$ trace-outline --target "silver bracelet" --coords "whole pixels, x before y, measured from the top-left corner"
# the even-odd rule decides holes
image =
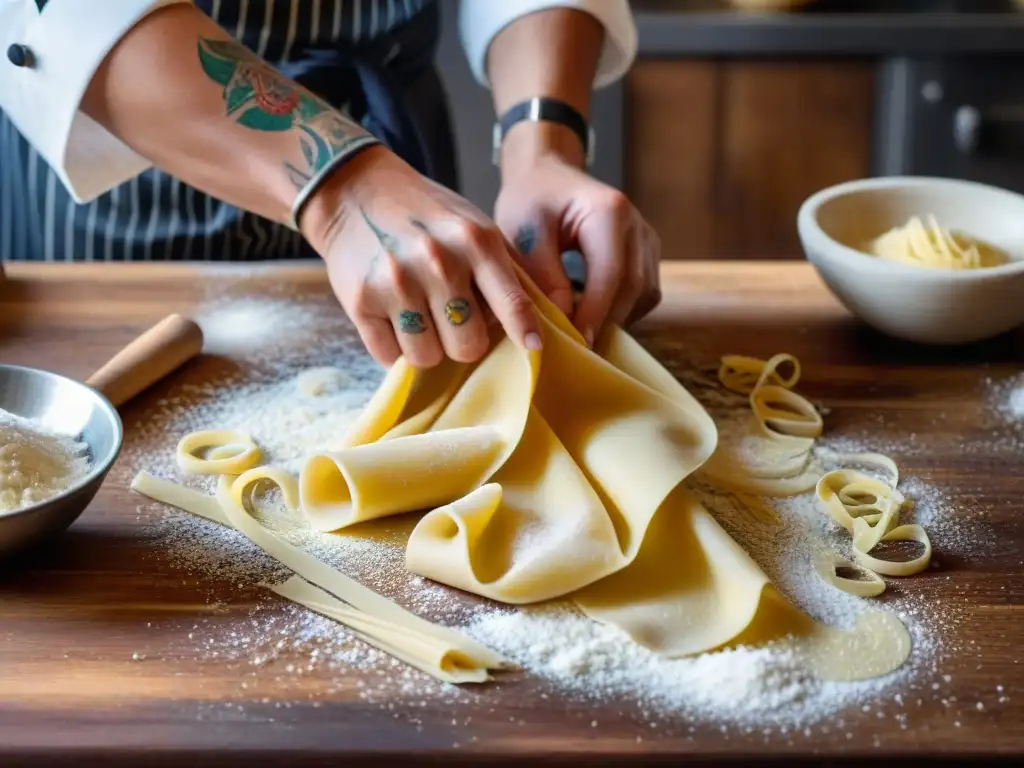
[[[299,191],[291,207],[290,228],[297,232],[299,231],[298,220],[304,206],[312,195],[329,175],[343,164],[367,148],[378,145],[383,145],[381,141],[374,136],[368,134],[353,141],[345,147],[344,151],[335,156],[310,179]]]

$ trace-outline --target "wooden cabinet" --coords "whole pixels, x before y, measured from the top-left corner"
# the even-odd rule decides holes
[[[625,189],[661,236],[665,258],[793,258],[801,256],[796,229],[796,212],[806,196],[834,183],[869,175],[875,68],[873,62],[640,59],[627,77],[625,97]]]

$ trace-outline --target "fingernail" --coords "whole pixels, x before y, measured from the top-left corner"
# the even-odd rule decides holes
[[[528,350],[535,351],[540,351],[542,348],[542,341],[540,335],[534,332],[526,334],[525,341],[525,345]]]
[[[594,340],[594,332],[591,327],[587,327],[584,331],[583,335],[585,340],[588,347],[593,348]]]

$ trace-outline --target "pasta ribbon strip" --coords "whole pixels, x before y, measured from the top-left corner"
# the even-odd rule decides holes
[[[930,562],[932,551],[930,540],[922,526],[913,524],[899,526],[899,517],[906,500],[901,492],[886,483],[853,470],[842,469],[825,474],[817,484],[816,493],[828,515],[847,530],[853,537],[854,563],[878,576],[909,576],[925,570]],[[910,561],[890,561],[877,558],[869,554],[881,541],[910,540],[920,542],[924,547],[924,553]],[[816,567],[826,580],[846,592],[860,596],[873,596],[865,591],[874,588],[863,586],[866,582],[838,578],[834,573],[834,564],[826,567],[819,562]],[[871,454],[857,456],[863,464],[881,458],[886,460],[875,462],[888,469],[891,462],[893,477],[899,478],[898,469],[890,458]],[[829,569],[832,575],[824,575]]]
[[[923,553],[918,557],[908,561],[889,561],[873,557],[866,552],[854,547],[854,559],[861,566],[879,574],[898,577],[914,575],[923,571],[929,566],[932,553],[932,546],[926,531],[922,526],[915,524],[908,524],[897,527],[882,536],[881,541],[915,541],[923,545],[924,549]]]
[[[839,589],[849,594],[861,597],[873,597],[881,594],[886,589],[886,583],[876,572],[868,568],[859,567],[846,558],[832,552],[823,552],[816,557],[813,562],[814,568],[823,579]],[[869,579],[865,580],[851,579],[839,576],[836,570],[841,567],[862,570]]]
[[[216,475],[225,474],[238,475],[258,465],[262,459],[262,452],[253,439],[247,435],[229,430],[206,430],[194,432],[184,436],[179,442],[176,449],[176,461],[180,469],[186,473],[202,475]],[[201,457],[196,454],[205,449],[213,449],[207,457]]]
[[[281,584],[269,586],[272,591],[349,627],[357,637],[402,661],[442,681],[457,684],[485,682],[490,679],[489,670],[513,668],[512,664],[485,646],[450,629],[432,623],[412,613],[267,530],[248,512],[244,504],[246,493],[255,483],[267,480],[278,484],[289,507],[297,507],[298,490],[295,478],[276,468],[258,466],[235,477],[224,475],[219,477],[216,498],[140,471],[130,486],[143,495],[220,524],[236,528],[271,556],[297,574]]]

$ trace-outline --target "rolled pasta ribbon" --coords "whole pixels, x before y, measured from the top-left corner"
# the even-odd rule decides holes
[[[927,533],[922,526],[915,524],[908,524],[897,527],[881,537],[881,541],[915,541],[923,545],[924,549],[923,553],[918,557],[908,561],[892,561],[875,558],[854,544],[854,559],[857,564],[874,572],[883,575],[900,577],[913,575],[921,572],[929,566],[932,553],[932,547]]]
[[[719,370],[719,379],[725,388],[740,394],[749,394],[762,383],[766,383],[791,389],[798,383],[801,373],[799,361],[792,355],[784,353],[772,357],[768,362],[756,358],[739,355],[726,355],[722,357]],[[793,370],[788,377],[779,373],[777,369],[788,364]]]
[[[823,430],[823,419],[811,403],[801,396],[783,387],[772,385],[759,386],[751,393],[750,400],[753,413],[763,431],[772,438],[803,447],[808,451],[813,445],[813,439],[820,436]]]
[[[269,587],[276,593],[348,626],[360,639],[442,681],[456,684],[485,682],[490,679],[489,670],[510,669],[515,666],[487,647],[451,629],[434,624],[410,612],[272,533],[251,516],[239,499],[252,484],[260,480],[283,481],[282,492],[297,498],[297,490],[287,489],[295,481],[286,472],[260,467],[235,478],[223,475],[219,478],[216,498],[140,471],[131,484],[133,489],[153,499],[238,530],[271,556],[298,574],[283,583]]]
[[[794,356],[782,352],[765,361],[740,355],[727,355],[722,357],[719,370],[719,381],[731,391],[747,394],[757,432],[749,436],[761,443],[757,452],[762,461],[754,462],[723,444],[698,472],[716,486],[740,494],[774,496],[793,496],[813,488],[822,474],[819,467],[810,460],[815,438],[823,431],[823,422],[820,415],[811,403],[791,390],[798,382],[801,374],[800,362]]]
[[[903,494],[881,481],[856,471],[843,469],[827,473],[817,482],[816,493],[830,517],[845,528],[853,536],[854,546],[864,552],[870,551],[887,532],[898,523],[898,515],[904,500]]]
[[[245,493],[251,486],[262,481],[269,481],[280,488],[285,506],[291,512],[299,512],[299,492],[298,481],[290,474],[279,468],[267,466],[261,466],[245,471],[231,482],[231,495],[239,506],[245,508]]]
[[[872,467],[888,472],[892,478],[890,485],[894,488],[899,484],[900,475],[899,468],[892,458],[883,454],[871,452],[841,454],[830,450],[826,450],[821,453],[823,458],[845,467],[851,464]]]
[[[239,432],[224,430],[205,430],[187,434],[179,441],[176,451],[176,461],[181,470],[190,474],[209,475],[238,475],[258,465],[262,459],[262,452],[252,438]],[[205,449],[213,449],[208,457],[201,457],[196,454]]]
[[[842,591],[855,596],[864,597],[874,597],[885,591],[886,585],[884,580],[873,570],[861,567],[868,579],[862,580],[845,578],[838,575],[837,568],[857,568],[858,566],[846,558],[832,552],[823,552],[813,559],[814,568],[823,579]]]

